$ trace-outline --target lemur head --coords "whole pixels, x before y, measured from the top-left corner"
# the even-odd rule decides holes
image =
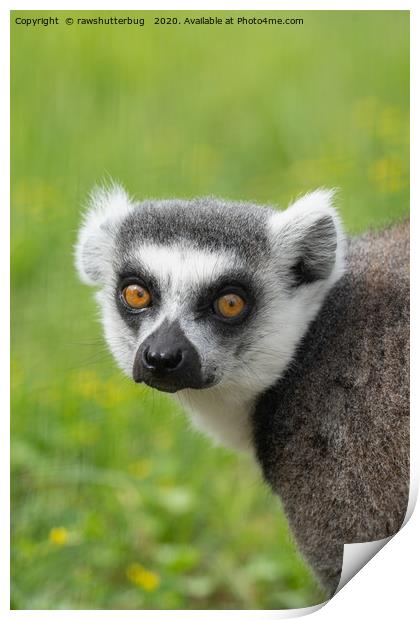
[[[327,292],[343,272],[342,234],[339,219],[331,204],[333,192],[321,189],[306,195],[283,212],[242,202],[230,202],[211,197],[192,200],[150,200],[139,202],[132,201],[121,187],[115,186],[110,189],[97,189],[92,194],[76,247],[76,262],[81,279],[86,283],[100,288],[96,295],[108,344],[120,367],[136,381],[167,392],[229,388],[244,398],[251,398],[271,385],[288,365],[299,341],[317,312]]]

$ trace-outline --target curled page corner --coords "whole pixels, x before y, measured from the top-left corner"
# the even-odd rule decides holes
[[[292,618],[305,616],[313,613],[325,606],[328,601],[327,600],[319,604],[313,606],[302,608],[298,608],[287,610],[280,610],[280,616],[278,615],[275,617],[286,618]]]
[[[374,541],[359,543],[344,544],[342,571],[340,581],[334,595],[334,596],[375,556],[397,533],[399,532],[386,538]],[[413,513],[417,498],[418,492],[418,486],[417,482],[414,478],[414,473],[411,471],[411,476],[409,494],[409,498],[405,517],[400,529],[404,527]]]
[[[386,538],[374,541],[358,543],[344,544],[342,571],[340,581],[334,596],[382,549],[391,539],[394,536],[391,536]]]

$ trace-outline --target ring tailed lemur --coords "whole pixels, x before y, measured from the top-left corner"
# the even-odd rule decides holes
[[[76,245],[76,264],[82,281],[100,287],[96,295],[108,344],[122,370],[135,380],[162,391],[174,393],[189,412],[192,422],[221,443],[254,453],[268,482],[280,497],[299,547],[326,589],[332,594],[340,578],[344,543],[374,540],[395,533],[403,521],[408,495],[408,228],[406,223],[378,235],[369,234],[346,242],[338,215],[332,205],[333,192],[321,189],[306,195],[283,212],[246,203],[216,199],[132,201],[119,186],[94,190]]]

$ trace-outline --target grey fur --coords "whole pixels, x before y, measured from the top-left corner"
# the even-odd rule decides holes
[[[158,244],[167,245],[178,241],[189,242],[196,247],[214,251],[223,250],[232,250],[252,265],[260,262],[262,258],[267,257],[270,249],[265,224],[269,211],[247,202],[224,201],[213,196],[188,200],[164,200],[144,201],[138,204],[121,225],[116,240],[116,246],[124,255],[142,239]]]
[[[363,542],[384,538],[396,533],[403,522],[408,500],[409,475],[409,229],[407,223],[378,234],[368,234],[350,241],[347,275],[333,288],[284,377],[258,401],[253,418],[257,454],[266,478],[281,500],[300,548],[326,588],[333,593],[340,579],[344,543]]]

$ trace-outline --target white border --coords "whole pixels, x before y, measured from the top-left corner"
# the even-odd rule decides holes
[[[10,529],[9,510],[9,459],[10,455],[9,432],[9,358],[6,343],[10,341],[9,324],[9,257],[10,247],[8,233],[10,222],[7,206],[10,202],[9,169],[9,145],[4,138],[1,146],[3,153],[0,175],[3,194],[2,222],[0,228],[0,248],[3,270],[0,334],[1,352],[0,392],[2,404],[0,420],[3,443],[0,453],[1,473],[0,584],[0,609],[2,619],[23,615],[31,617],[59,616],[67,619],[77,614],[78,618],[120,617],[122,613],[143,618],[171,617],[180,619],[186,616],[208,618],[223,614],[223,618],[263,618],[295,617],[298,609],[290,612],[268,611],[123,611],[118,610],[100,611],[9,611],[9,533]],[[418,509],[402,530],[337,596],[318,612],[318,618],[353,620],[355,612],[369,618],[370,614],[386,619],[414,617],[414,610],[418,611],[417,597],[418,561],[416,553],[419,548],[420,517]],[[354,0],[350,2],[306,2],[292,3],[235,1],[225,2],[149,2],[124,2],[124,10],[192,10],[285,10],[297,12],[307,10],[411,10],[411,69],[412,110],[420,110],[419,85],[413,67],[417,68],[419,27],[418,10],[408,3]],[[93,1],[88,3],[76,2],[71,9],[56,2],[39,3],[23,2],[11,9],[1,9],[0,34],[3,74],[9,84],[9,10],[70,10],[123,10],[114,3]],[[412,170],[417,171],[411,179],[411,234],[413,240],[419,228],[418,154],[416,148],[419,135],[419,123],[412,113]],[[419,265],[419,244],[412,244],[412,317],[420,316],[419,299],[419,284],[415,266]],[[2,88],[1,113],[2,136],[9,136],[9,88]],[[412,474],[411,491],[418,492],[419,451],[418,447],[411,452]],[[415,406],[412,406],[411,427],[412,445],[419,446],[419,427]],[[412,349],[417,351],[419,338],[417,326],[413,321],[412,330]],[[412,381],[412,403],[419,403],[419,381]],[[412,355],[412,377],[420,377],[417,356]]]
[[[63,11],[67,10],[71,12],[79,10],[116,10],[120,11],[127,10],[136,11],[149,10],[154,11],[173,10],[184,11],[188,10],[195,11],[225,11],[229,10],[236,11],[246,10],[255,11],[271,10],[276,11],[289,11],[346,10],[350,11],[361,10],[392,10],[396,11],[411,10],[414,4],[409,2],[399,3],[394,0],[388,0],[381,2],[374,0],[365,1],[361,0],[353,0],[353,2],[327,1],[316,3],[309,1],[304,1],[296,3],[290,2],[277,2],[273,0],[264,0],[260,3],[255,0],[230,0],[225,2],[218,0],[211,2],[205,2],[186,0],[178,2],[174,0],[153,2],[149,0],[141,2],[127,1],[118,8],[115,2],[91,0],[90,2],[75,2],[71,8],[66,4],[60,6],[60,2],[44,2],[42,7],[35,2],[28,1],[19,3],[19,7],[15,5],[9,10],[40,10]]]

